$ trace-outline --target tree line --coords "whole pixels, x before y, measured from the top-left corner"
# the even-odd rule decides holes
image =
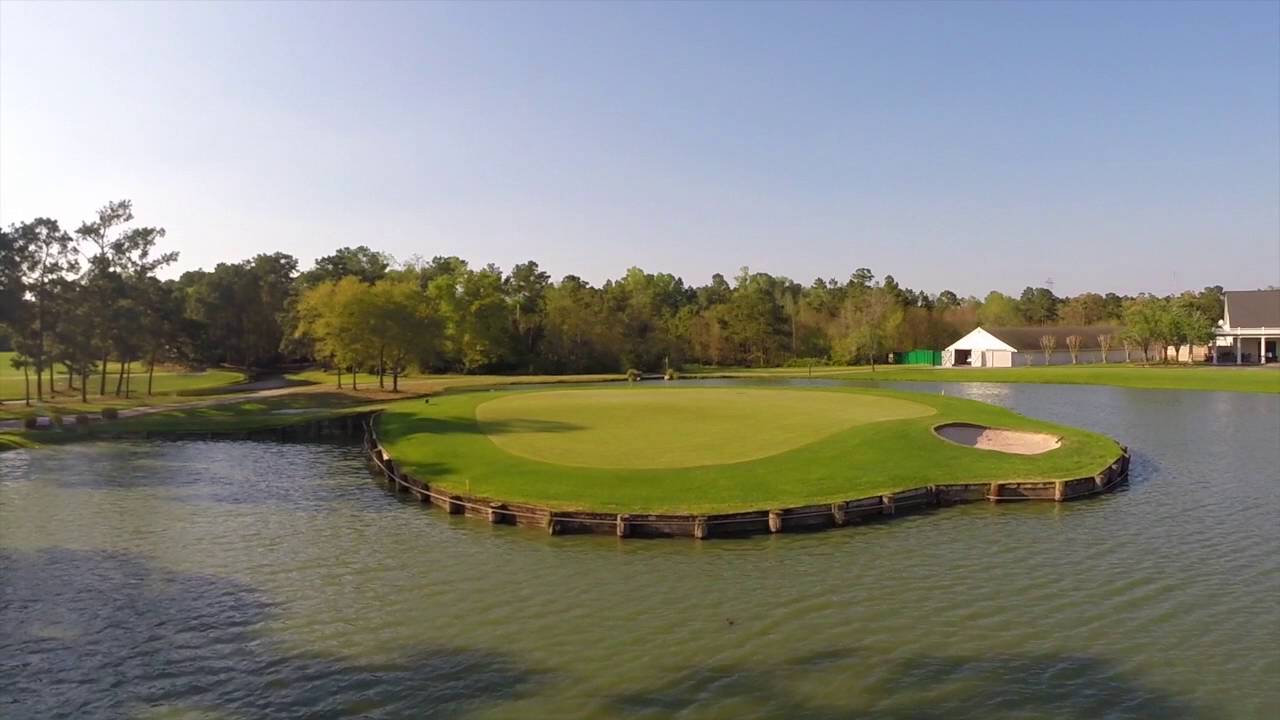
[[[262,254],[161,281],[156,273],[176,260],[177,253],[156,251],[165,229],[136,225],[130,201],[111,202],[71,232],[49,217],[15,224],[0,231],[0,347],[14,349],[13,364],[34,379],[37,399],[55,391],[59,369],[67,392],[128,395],[135,367],[151,375],[158,364],[275,368],[287,363],[313,361],[346,373],[373,371],[396,388],[399,376],[409,371],[559,373],[654,371],[690,364],[767,366],[876,363],[892,352],[945,346],[978,325],[1125,325],[1125,336],[1141,348],[1204,341],[1221,312],[1222,287],[1165,297],[1091,293],[1059,298],[1047,287],[1027,287],[1017,298],[994,291],[981,298],[914,290],[860,267],[844,278],[818,278],[806,284],[744,267],[730,278],[716,273],[706,285],[692,286],[676,275],[633,269],[598,286],[570,274],[556,282],[532,260],[505,270],[491,264],[476,268],[460,257],[413,257],[401,262],[365,246],[343,247],[302,271],[296,258],[284,253]],[[111,361],[118,363],[114,380],[107,376]]]

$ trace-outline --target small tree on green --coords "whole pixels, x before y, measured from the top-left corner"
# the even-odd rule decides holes
[[[1046,366],[1050,364],[1052,354],[1056,345],[1056,336],[1048,334],[1040,336],[1039,343],[1044,354]]]
[[[1097,335],[1100,350],[1101,362],[1105,365],[1108,361],[1108,355],[1112,342],[1112,335],[1105,333]]]
[[[1071,335],[1066,338],[1067,345],[1071,356],[1072,364],[1077,364],[1080,349],[1084,338],[1079,335]]]

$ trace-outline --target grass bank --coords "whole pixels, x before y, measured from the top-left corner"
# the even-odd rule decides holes
[[[178,408],[110,421],[98,419],[86,426],[77,426],[69,418],[61,429],[53,427],[19,432],[0,432],[0,451],[89,440],[146,435],[202,433],[241,433],[285,427],[370,411],[382,407],[385,403],[355,394],[309,393],[239,401],[208,406]]]
[[[1068,479],[1094,474],[1120,454],[1116,442],[1091,432],[1026,418],[995,406],[954,398],[851,388],[804,389],[781,391],[727,387],[702,393],[748,393],[748,401],[735,407],[733,433],[716,433],[706,464],[663,467],[667,454],[689,451],[680,438],[698,443],[703,421],[717,427],[724,422],[713,411],[718,402],[707,396],[667,403],[648,397],[624,410],[578,410],[565,416],[528,404],[495,417],[481,408],[522,391],[456,393],[423,401],[394,403],[379,417],[380,440],[404,470],[444,490],[508,501],[534,503],[558,509],[610,512],[728,512],[830,502],[938,483]],[[941,422],[963,422],[1061,435],[1062,447],[1040,455],[1017,456],[964,447],[940,439],[931,428]],[[793,395],[818,401],[817,394],[840,394],[850,405],[845,418],[862,416],[864,421],[837,423],[832,431],[827,408],[817,422],[804,419],[805,402],[792,403]],[[755,451],[777,433],[795,433],[800,426],[803,441],[762,457]],[[629,394],[635,391],[679,396],[684,389],[652,390],[621,386],[611,390],[523,391],[553,395],[577,392]],[[519,454],[522,434],[533,434],[543,448],[535,458]],[[898,408],[878,420],[862,412],[861,403]],[[567,450],[554,462],[548,442]],[[678,415],[683,428],[665,429]],[[583,462],[604,462],[608,466],[585,466]]]
[[[8,432],[0,432],[0,452],[8,450],[12,450],[37,447],[39,443],[26,433]]]
[[[512,385],[605,382],[626,380],[622,373],[603,374],[552,375],[503,375],[487,374],[475,375],[453,374],[408,374],[400,377],[399,386],[402,392],[418,394],[434,394],[452,390],[511,386]],[[310,370],[304,372],[287,375],[287,379],[336,389],[337,375],[334,371]],[[373,374],[360,373],[357,377],[357,385],[361,391],[378,390],[378,376]],[[350,389],[351,373],[344,373],[342,377],[345,389]],[[391,376],[385,376],[385,388],[390,390],[392,383]]]
[[[814,368],[813,377],[833,379],[920,382],[965,382],[1097,385],[1150,389],[1270,393],[1280,393],[1280,368],[1188,365],[1119,365],[1074,365],[1007,368],[939,368],[923,366],[878,366],[874,372],[868,367],[832,367]],[[685,374],[692,376],[744,378],[753,377],[809,377],[806,368],[747,369],[743,368],[701,368]]]

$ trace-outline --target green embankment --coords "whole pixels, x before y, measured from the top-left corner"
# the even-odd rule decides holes
[[[874,372],[868,367],[814,367],[813,377],[833,379],[921,382],[971,382],[1103,385],[1133,388],[1268,393],[1280,393],[1280,370],[1275,367],[1221,367],[1176,365],[1072,365],[1007,368],[936,368],[924,366],[878,366]],[[714,369],[706,368],[686,373],[692,376],[733,377],[808,377],[806,368],[747,369]]]
[[[0,451],[68,443],[78,441],[147,434],[182,433],[241,433],[284,427],[379,409],[383,404],[358,395],[320,392],[310,392],[262,398],[249,398],[236,402],[221,402],[215,405],[182,407],[114,420],[103,420],[99,414],[92,415],[93,422],[84,426],[76,425],[73,416],[64,416],[63,428],[47,427],[30,431],[0,431]]]
[[[403,469],[447,491],[556,508],[610,512],[723,512],[824,503],[938,483],[1068,479],[1094,474],[1120,454],[1116,442],[1094,433],[1039,421],[975,401],[888,391],[835,388],[778,391],[736,388],[693,390],[619,386],[606,390],[472,392],[391,404],[378,421],[381,441]],[[932,426],[951,420],[1061,435],[1062,447],[1036,456],[1013,455],[962,447],[934,435]],[[702,417],[721,423],[712,411],[717,393],[745,393],[759,400],[735,405],[737,432],[725,434],[720,426],[705,437],[697,434]],[[561,448],[539,451],[577,459],[573,465],[524,457],[502,449],[520,445],[524,432]],[[807,432],[812,440],[759,458],[754,450],[774,432]],[[536,397],[495,416],[482,409],[485,403],[534,393],[547,396],[547,405],[539,407]],[[597,406],[590,396],[601,391],[639,399],[628,412]],[[708,464],[667,468],[669,454],[680,456],[678,464],[690,463],[690,444],[702,447]],[[811,394],[839,394],[851,404],[841,421],[824,422],[843,413]],[[572,414],[555,407],[562,395],[584,392],[584,400]],[[818,422],[803,417],[806,397],[821,405]],[[724,463],[720,460],[744,456],[754,459]],[[872,411],[855,406],[876,403]]]
[[[90,432],[98,434],[185,432],[240,432],[281,427],[375,409],[382,404],[355,395],[311,392],[265,398],[247,399],[243,401],[198,407],[180,408],[90,425]]]
[[[414,373],[401,376],[399,380],[400,391],[416,393],[430,393],[469,388],[532,384],[552,384],[618,381],[626,377],[622,374],[534,375],[476,375],[454,374],[422,374]],[[338,377],[333,370],[309,370],[285,376],[290,380],[336,388]],[[360,373],[357,377],[358,390],[364,391],[378,389],[378,377],[374,374]],[[345,389],[350,389],[351,373],[344,373],[342,379]],[[389,375],[384,377],[385,388],[389,390],[392,386],[392,379]]]
[[[38,447],[39,443],[34,440],[28,434],[12,432],[0,432],[0,452],[19,449]]]

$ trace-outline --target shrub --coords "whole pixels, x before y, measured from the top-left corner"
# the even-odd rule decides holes
[[[53,413],[50,417],[50,422],[52,426],[60,428],[64,425],[64,420],[63,416],[59,413]]]
[[[75,424],[78,426],[86,426],[90,424],[90,419],[88,415],[81,413],[83,414],[77,414],[75,418]]]
[[[113,421],[119,419],[119,413],[117,409],[113,407],[107,407],[102,410],[101,414],[104,419]]]
[[[25,429],[32,430],[37,428],[38,424],[38,418],[33,415],[28,415],[23,418],[23,426]]]
[[[640,380],[642,375],[640,371],[634,368],[631,368],[626,371],[626,378],[628,382],[636,382]]]

